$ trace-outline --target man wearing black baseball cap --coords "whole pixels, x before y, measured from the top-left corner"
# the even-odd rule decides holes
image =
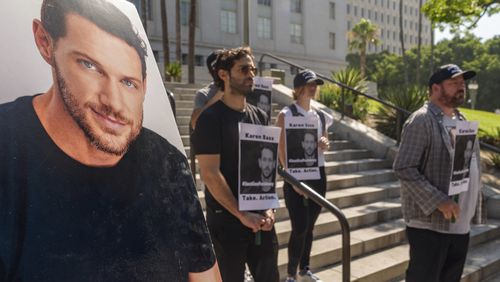
[[[406,274],[406,281],[460,281],[468,249],[470,226],[471,222],[481,223],[482,219],[481,201],[479,151],[479,146],[476,139],[470,165],[469,186],[467,191],[460,193],[460,201],[455,202],[448,196],[454,152],[454,133],[457,120],[465,120],[464,116],[456,109],[465,101],[465,80],[475,76],[477,72],[461,70],[456,64],[443,65],[431,75],[429,82],[429,101],[409,117],[404,126],[399,151],[394,162],[394,170],[401,183],[401,198],[403,214],[407,226],[406,230],[410,251],[410,260]]]
[[[456,109],[465,101],[465,80],[476,76],[475,71],[464,71],[454,64],[442,65],[429,79],[429,101],[409,117],[404,126],[399,150],[394,163],[394,170],[401,183],[402,210],[407,226],[407,236],[410,247],[410,259],[406,274],[406,281],[460,281],[467,253],[471,221],[482,223],[480,177],[479,146],[476,139],[470,165],[468,190],[459,194],[460,199],[457,203],[448,196],[455,148],[454,143],[454,133],[457,120],[465,120],[464,116]]]

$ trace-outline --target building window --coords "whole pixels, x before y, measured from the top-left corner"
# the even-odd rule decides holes
[[[381,23],[384,23],[384,16],[381,12],[381,19],[380,17]]]
[[[381,29],[381,37],[383,40],[384,36],[384,29]]]
[[[359,7],[355,6],[354,6],[354,16],[357,16],[358,12],[357,14],[358,10],[357,8]]]
[[[347,21],[347,30],[350,31],[351,29],[351,21]]]
[[[271,0],[258,0],[258,4],[266,6],[271,6]]]
[[[378,13],[376,10],[374,13],[374,20],[377,21],[378,21]]]
[[[336,38],[335,33],[329,33],[329,45],[331,50],[335,50],[336,44]]]
[[[362,6],[361,11],[361,17],[364,17],[364,9]]]
[[[368,10],[368,19],[371,19],[371,10]]]
[[[335,4],[334,2],[330,2],[330,19],[334,20],[335,18]]]
[[[231,33],[236,33],[236,13],[235,11],[221,10],[221,30],[222,32]]]
[[[291,0],[290,3],[290,11],[293,13],[301,13],[302,11],[302,9],[301,0]]]
[[[190,1],[188,0],[181,0],[180,5],[180,17],[181,25],[186,26],[189,24],[190,5]]]
[[[350,4],[347,4],[346,6],[347,14],[350,14]]]
[[[300,24],[296,24],[292,23],[290,26],[291,28],[290,32],[291,36],[291,42],[293,43],[302,44],[303,42],[302,29],[302,25]]]
[[[203,66],[205,65],[205,61],[203,56],[201,55],[195,55],[194,59],[195,61],[195,66]],[[187,65],[188,63],[188,55],[187,53],[183,53],[181,57],[181,60],[183,65]]]
[[[271,19],[269,18],[264,17],[260,17],[258,18],[257,27],[257,34],[259,38],[267,39],[271,39],[272,38],[271,27]]]

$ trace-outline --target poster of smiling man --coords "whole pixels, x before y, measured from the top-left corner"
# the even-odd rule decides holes
[[[247,101],[251,104],[256,106],[266,112],[269,118],[271,115],[271,95],[272,91],[273,79],[268,77],[254,77],[254,89],[252,93],[247,97]]]
[[[474,153],[474,147],[478,126],[478,122],[457,121],[456,127],[454,131],[455,133],[455,146],[451,179],[449,191],[448,195],[455,195],[468,190],[470,178],[469,173],[472,159],[478,157]]]
[[[277,154],[280,132],[280,128],[276,127],[255,125],[253,124],[239,123],[239,130],[240,134],[239,165],[239,210],[263,210],[280,207],[276,189]]]
[[[3,89],[0,104],[0,281],[97,281],[214,281],[218,274],[213,250],[179,134],[162,80],[135,6],[128,1],[88,0],[25,0],[21,1],[0,1],[0,23],[5,27],[0,32],[3,42],[0,53],[2,64],[1,73]]]
[[[285,117],[285,151],[287,167],[287,171],[299,180],[320,179],[320,174],[318,164],[318,142],[317,138],[318,134],[318,120],[315,116],[303,117],[292,116],[290,117]]]

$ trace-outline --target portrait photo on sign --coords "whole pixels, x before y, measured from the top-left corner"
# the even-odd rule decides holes
[[[278,144],[274,143],[241,140],[241,156],[242,160],[241,165],[241,185],[240,194],[251,194],[276,193],[275,185],[277,158],[277,148]]]
[[[471,162],[474,146],[474,142],[477,135],[457,135],[455,143],[455,152],[453,164],[452,181],[460,180],[469,177],[470,164]]]
[[[273,79],[268,77],[254,77],[254,88],[251,94],[247,98],[247,102],[261,109],[271,118],[272,101],[271,97],[272,93],[272,89]]]
[[[0,278],[9,277],[14,281],[155,281],[215,281],[200,278],[200,272],[214,273],[216,259],[193,179],[161,75],[135,5],[126,0],[21,0],[0,2],[0,22],[5,28],[0,30],[4,43],[1,48],[3,92],[0,99],[0,247],[0,266]]]
[[[286,132],[287,144],[287,148],[286,152],[288,165],[289,168],[306,167],[313,167],[318,166],[317,129],[287,129]]]

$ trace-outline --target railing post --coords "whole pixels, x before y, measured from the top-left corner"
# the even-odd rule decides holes
[[[340,226],[342,234],[342,282],[350,282],[351,266],[350,234],[350,229],[348,221],[343,212],[337,207],[323,197],[314,190],[304,183],[299,181],[291,175],[281,167],[279,167],[278,172],[287,182],[304,192],[307,197],[312,200],[320,206],[326,209],[332,213],[339,221]]]
[[[344,119],[345,111],[345,89],[343,88],[341,88],[341,119]]]

